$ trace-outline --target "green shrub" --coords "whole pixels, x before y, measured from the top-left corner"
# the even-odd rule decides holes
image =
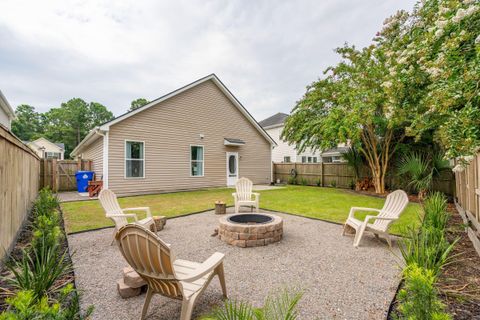
[[[434,285],[436,278],[435,273],[431,270],[422,268],[415,264],[411,264],[403,272],[404,281],[404,286],[399,292],[398,297],[400,303],[398,309],[402,319],[427,320],[433,319],[440,320],[445,320],[452,318],[444,312],[444,306],[438,298],[438,293]]]
[[[33,212],[35,217],[43,215],[48,216],[59,207],[59,201],[57,197],[52,192],[49,188],[43,188],[39,193],[38,197],[34,203]]]
[[[452,243],[449,243],[444,234],[443,230],[430,227],[422,227],[419,232],[413,228],[409,228],[407,236],[399,241],[399,248],[402,256],[407,266],[415,264],[426,269],[432,270],[437,275],[441,272],[442,267],[451,262],[454,257],[450,256],[450,254],[458,240],[456,240]]]
[[[6,302],[9,306],[8,310],[0,314],[0,320],[19,320],[34,319],[45,320],[49,319],[64,320],[78,320],[87,319],[91,314],[93,310],[93,307],[89,307],[84,315],[80,313],[78,294],[70,283],[60,293],[60,300],[51,302],[47,296],[43,296],[39,299],[35,299],[33,291],[20,291],[14,296],[6,299]]]
[[[308,180],[305,178],[301,178],[300,183],[302,186],[307,186],[308,184]]]
[[[322,184],[322,180],[321,179],[317,179],[315,183],[316,183],[316,186],[320,187]]]
[[[288,184],[292,185],[296,185],[297,183],[297,179],[294,177],[289,177],[288,182]]]
[[[336,180],[333,180],[330,185],[332,185],[330,186],[334,188],[338,185],[337,184]]]
[[[429,195],[425,200],[423,205],[424,215],[423,225],[427,227],[432,227],[437,229],[444,230],[446,227],[449,218],[449,214],[447,211],[447,200],[444,194],[436,192]]]
[[[298,290],[284,288],[273,295],[271,294],[266,297],[264,305],[262,308],[254,308],[250,303],[229,300],[225,301],[224,305],[213,310],[212,314],[201,319],[206,320],[293,320],[298,319],[297,305],[303,294]]]
[[[23,250],[21,259],[13,259],[7,263],[7,267],[15,277],[5,279],[10,285],[19,291],[31,291],[33,295],[34,299],[39,299],[44,296],[58,291],[62,286],[56,285],[56,281],[72,270],[71,264],[66,261],[68,250],[61,253],[59,244],[52,246],[45,245],[45,238],[41,238],[42,244],[33,248],[29,251]]]

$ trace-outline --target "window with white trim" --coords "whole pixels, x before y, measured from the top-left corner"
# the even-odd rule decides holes
[[[312,157],[308,157],[308,161],[307,159],[308,163],[312,163]]]
[[[50,159],[61,159],[61,153],[53,152],[45,152],[45,158]]]
[[[125,178],[143,178],[144,176],[145,159],[144,156],[144,142],[134,141],[126,141],[125,146]]]
[[[291,157],[289,156],[284,156],[284,162],[286,163],[290,163],[291,161]]]
[[[302,156],[301,160],[302,158],[302,163],[306,163],[307,161],[307,157],[306,156]]]
[[[191,166],[191,176],[195,177],[199,177],[204,176],[204,150],[203,146],[191,146],[190,158]]]
[[[317,163],[317,157],[313,157],[313,163]]]

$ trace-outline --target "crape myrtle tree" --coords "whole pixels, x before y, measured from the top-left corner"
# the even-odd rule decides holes
[[[372,45],[361,50],[346,46],[337,50],[342,59],[341,63],[327,69],[325,76],[308,87],[306,93],[296,105],[287,121],[282,135],[284,139],[295,144],[302,150],[307,147],[326,148],[334,146],[338,143],[350,141],[365,157],[371,172],[376,192],[381,193],[385,192],[385,175],[393,153],[405,136],[410,136],[419,141],[434,132],[434,139],[442,144],[448,157],[468,156],[478,151],[480,143],[480,2],[472,0],[427,0],[418,2],[411,13],[400,11],[387,19],[382,29],[377,34]]]
[[[401,109],[392,103],[399,103],[391,99],[383,84],[388,71],[385,54],[380,47],[373,45],[361,50],[346,45],[336,51],[341,55],[342,61],[337,65],[326,70],[324,78],[317,81],[308,87],[306,93],[293,109],[292,114],[287,120],[281,136],[288,141],[296,144],[299,149],[303,150],[307,147],[325,149],[341,143],[349,143],[357,148],[364,156],[371,173],[376,193],[385,193],[385,179],[390,160],[395,151],[396,145],[405,137],[402,128],[408,120],[405,112],[396,112]]]

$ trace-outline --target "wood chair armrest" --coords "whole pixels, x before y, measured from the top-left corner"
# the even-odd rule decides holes
[[[138,221],[137,215],[132,213],[133,214],[107,214],[106,217],[109,218],[113,218],[117,217],[122,218],[134,218],[136,222],[137,221]]]
[[[216,252],[213,254],[189,274],[185,276],[181,277],[176,277],[181,281],[192,282],[201,278],[210,272],[223,262],[225,255],[219,252]]]
[[[147,216],[148,217],[152,217],[151,212],[149,207],[138,207],[134,208],[126,208],[121,210],[124,211],[145,211]]]

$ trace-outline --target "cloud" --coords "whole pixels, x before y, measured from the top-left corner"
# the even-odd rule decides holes
[[[117,115],[127,110],[132,99],[140,97],[153,99],[210,73],[216,73],[258,120],[277,112],[289,112],[297,100],[301,98],[307,85],[321,76],[326,67],[339,60],[333,49],[346,42],[363,47],[369,43],[385,18],[399,9],[412,9],[414,1],[377,0],[285,1],[197,0],[193,1],[31,1],[8,0],[0,2],[0,87],[13,106],[27,102],[43,112],[73,97],[80,97],[88,101],[96,101],[105,105]]]

